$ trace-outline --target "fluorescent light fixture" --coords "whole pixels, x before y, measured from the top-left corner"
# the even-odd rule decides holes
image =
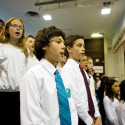
[[[94,33],[90,36],[94,38],[98,37],[102,37],[102,34],[96,33]]]
[[[52,17],[49,15],[43,15],[44,20],[52,20]]]
[[[110,14],[111,10],[111,8],[104,8],[101,10],[101,14]]]

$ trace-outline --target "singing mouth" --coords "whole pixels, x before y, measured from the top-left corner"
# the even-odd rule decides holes
[[[15,34],[20,35],[20,32],[15,32]]]
[[[59,53],[64,56],[64,52]]]

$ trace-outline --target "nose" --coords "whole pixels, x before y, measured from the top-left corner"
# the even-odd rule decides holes
[[[20,30],[19,26],[17,26],[16,29]]]
[[[65,49],[65,46],[63,41],[62,45],[62,49]]]
[[[85,52],[85,47],[83,45],[83,49]]]

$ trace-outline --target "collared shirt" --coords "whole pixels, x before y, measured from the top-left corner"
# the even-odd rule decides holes
[[[29,70],[31,68],[37,64],[39,63],[39,61],[34,54],[32,58],[30,55],[29,55],[27,59],[27,62],[25,71]]]
[[[56,68],[58,71],[61,76],[61,74],[62,66],[61,68],[60,63],[58,63],[56,67]]]
[[[93,76],[89,74],[90,84],[91,87],[90,87],[94,93],[95,95],[95,85]]]
[[[91,125],[93,122],[92,118],[91,117],[88,113],[89,108],[88,107],[88,100],[86,88],[82,74],[80,70],[79,65],[76,61],[72,59],[68,59],[62,70],[62,76],[64,83],[65,84],[69,84],[71,90],[71,94],[74,100],[77,111],[79,116],[87,125]],[[100,116],[98,109],[96,100],[94,94],[93,95],[91,91],[92,98],[94,103],[95,109],[95,117]]]
[[[10,92],[15,91],[19,91],[19,82],[23,75],[25,71],[26,57],[24,53],[18,48],[14,46],[7,44],[3,44],[1,45],[0,46],[0,52],[1,50],[0,59],[0,91]]]
[[[31,69],[27,71],[20,83],[20,87],[21,113],[21,125],[60,125],[59,108],[58,98],[54,72],[56,71],[56,68],[49,62],[45,59],[41,59],[40,63],[31,68]],[[75,105],[73,108],[72,105],[72,98],[69,98],[70,109],[72,121],[72,125],[78,125],[78,122],[77,113],[75,109]]]
[[[125,102],[121,101],[116,107],[115,110],[116,108],[116,112],[118,120],[120,125],[125,125]]]
[[[114,101],[111,101],[108,96],[105,96],[103,100],[104,106],[104,107],[106,114],[107,120],[108,118],[107,124],[109,124],[108,121],[112,124],[115,125],[119,125],[118,119],[116,113],[115,107],[116,107],[119,101],[115,98],[114,97]]]

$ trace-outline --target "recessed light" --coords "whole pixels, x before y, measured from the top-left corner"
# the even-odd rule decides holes
[[[49,15],[43,15],[44,20],[52,20],[52,17]]]
[[[102,37],[102,34],[96,33],[94,33],[90,36],[94,38],[98,37]]]
[[[111,8],[104,8],[101,10],[101,14],[110,14],[111,10]]]

